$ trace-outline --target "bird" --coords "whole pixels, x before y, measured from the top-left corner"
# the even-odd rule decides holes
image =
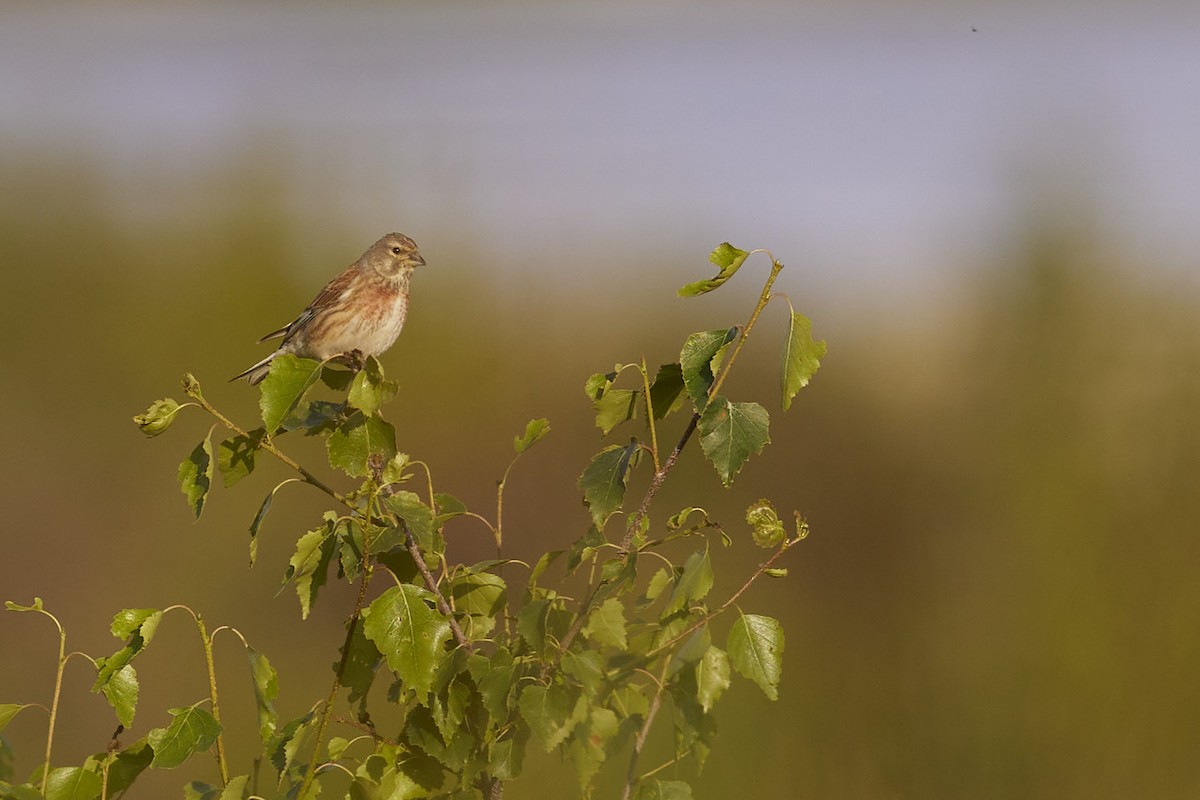
[[[392,346],[404,325],[408,307],[410,279],[415,268],[426,264],[412,238],[399,233],[389,233],[378,240],[355,262],[327,284],[307,307],[289,324],[262,337],[259,343],[282,337],[280,346],[266,357],[229,380],[235,381],[246,377],[250,385],[258,384],[268,375],[272,360],[284,353],[323,361],[340,356],[349,356],[356,361],[366,356],[378,356]]]

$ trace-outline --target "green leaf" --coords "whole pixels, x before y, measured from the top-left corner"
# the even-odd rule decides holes
[[[491,744],[488,753],[488,769],[493,778],[504,781],[513,780],[520,775],[523,764],[523,758],[530,733],[529,728],[524,725],[513,725],[514,732],[505,734],[499,739]]]
[[[825,340],[814,340],[811,335],[812,323],[808,318],[796,312],[793,307],[791,312],[788,338],[782,353],[781,371],[782,406],[785,411],[789,409],[793,399],[800,389],[807,385],[820,366],[820,359],[826,355],[827,347]]]
[[[314,712],[311,711],[286,723],[275,735],[267,746],[266,751],[277,772],[281,774],[287,772],[295,760],[296,756],[308,733],[310,724],[314,721]]]
[[[138,699],[139,689],[136,673],[132,665],[127,664],[115,672],[102,688],[103,693],[115,712],[120,723],[127,728],[131,727]]]
[[[333,534],[333,529],[336,519],[331,512],[327,512],[325,523],[322,527],[305,533],[297,542],[296,550],[290,559],[285,581],[294,579],[301,607],[303,620],[307,618],[311,610],[311,605],[327,578],[327,569],[336,543]]]
[[[735,273],[748,257],[749,253],[733,246],[726,242],[717,246],[710,254],[709,261],[719,268],[719,272],[715,277],[694,282],[681,287],[678,291],[679,297],[686,297],[695,296],[709,292],[719,287]]]
[[[163,613],[157,609],[147,608],[138,609],[124,609],[116,614],[110,626],[110,631],[115,638],[126,641],[136,633],[141,637],[141,646],[148,644],[153,637]]]
[[[493,616],[501,611],[504,606],[506,584],[500,576],[485,572],[475,572],[460,575],[450,584],[450,591],[456,611],[479,616]]]
[[[228,783],[217,799],[220,800],[241,800],[245,797],[246,789],[250,775],[242,775],[230,779]]]
[[[627,484],[629,468],[638,450],[637,440],[632,440],[625,446],[615,445],[609,446],[596,455],[578,479],[577,484],[584,492],[584,498],[597,528],[602,528],[607,520],[622,504]]]
[[[240,434],[226,439],[219,444],[217,453],[218,465],[225,487],[230,488],[251,473],[255,467],[255,459],[265,433],[265,429],[259,428],[245,436]]]
[[[518,706],[521,715],[526,721],[535,735],[542,741],[546,752],[549,752],[566,740],[579,721],[573,711],[576,704],[567,688],[557,683],[548,687],[537,685],[526,686],[519,697]]]
[[[355,374],[347,396],[349,405],[360,410],[367,416],[372,416],[382,406],[394,398],[398,390],[397,383],[385,380],[380,363],[372,356],[368,356],[363,369]]]
[[[663,610],[662,617],[667,617],[677,612],[686,610],[692,602],[703,599],[712,588],[714,578],[707,548],[692,554],[687,560]]]
[[[618,598],[610,598],[590,612],[586,626],[582,630],[585,636],[597,644],[608,645],[624,651],[627,647],[626,624],[624,613],[624,606]]]
[[[22,704],[0,704],[0,733],[4,730],[17,713],[29,706]]]
[[[548,419],[542,418],[528,421],[524,436],[514,437],[514,448],[517,454],[521,454],[543,438],[550,432],[550,427]]]
[[[685,387],[681,365],[677,362],[661,365],[650,388],[650,399],[653,410],[654,419],[661,419],[679,408],[682,402],[683,391]]]
[[[46,800],[92,800],[100,796],[102,787],[101,777],[97,773],[77,767],[65,767],[51,770],[47,778],[45,796]]]
[[[690,785],[682,781],[663,781],[656,778],[641,784],[633,800],[692,800],[693,796]]]
[[[738,335],[739,327],[693,333],[686,339],[680,354],[681,376],[688,394],[698,412],[703,411],[708,401],[708,393],[715,379],[715,374],[728,346]]]
[[[207,436],[181,464],[178,472],[181,488],[187,499],[188,503],[197,520],[201,515],[212,480],[214,468],[212,457],[213,453],[211,439]]]
[[[12,601],[5,601],[5,608],[10,611],[19,612],[44,612],[44,605],[41,597],[35,597],[33,604],[28,606],[19,604]]]
[[[784,636],[782,627],[778,621],[766,616],[739,613],[739,617],[734,623],[727,637],[727,649],[731,664],[738,673],[754,681],[770,699],[775,700],[778,696],[777,687],[782,675],[782,655],[784,648]]]
[[[257,553],[257,538],[262,522],[272,505],[274,496],[283,485],[300,480],[292,478],[284,481],[275,486],[262,502],[249,527],[249,564],[251,568],[255,565]]]
[[[439,666],[448,655],[445,646],[452,636],[449,621],[431,606],[435,598],[429,591],[411,584],[404,584],[387,590],[364,610],[364,633],[377,647],[386,659],[389,666],[409,689],[413,690],[422,704],[426,702]]]
[[[568,750],[568,754],[575,768],[581,789],[586,791],[592,779],[608,755],[607,746],[619,730],[619,721],[617,716],[610,708],[593,708],[586,722],[578,728],[571,740]]]
[[[269,373],[261,384],[259,406],[267,434],[273,434],[284,420],[297,408],[309,388],[320,378],[323,365],[315,360],[299,358],[291,354],[283,354],[271,360]]]
[[[441,552],[440,542],[435,542],[434,536],[433,511],[423,503],[418,495],[409,491],[397,491],[385,498],[385,503],[399,518],[403,520],[416,541],[427,555]]]
[[[746,522],[752,526],[752,537],[756,545],[763,548],[774,548],[779,546],[783,541],[786,535],[783,524],[772,504],[767,499],[761,499],[747,508]]]
[[[190,707],[170,709],[173,719],[169,727],[151,730],[146,739],[154,751],[153,768],[176,768],[195,753],[207,750],[216,740],[222,729],[220,725],[209,712],[197,706]]]
[[[593,401],[593,405],[596,412],[595,425],[606,435],[619,424],[635,417],[639,392],[631,389],[609,389]]]
[[[116,754],[116,758],[110,763],[108,772],[107,791],[109,797],[113,797],[129,788],[140,774],[152,764],[154,753],[144,737]],[[98,758],[108,757],[106,753]]]
[[[713,464],[724,485],[728,487],[751,454],[758,454],[769,441],[769,416],[763,407],[754,402],[734,403],[719,395],[714,397],[702,414],[698,426],[702,450]]]
[[[353,703],[366,698],[374,682],[378,668],[384,659],[375,646],[364,634],[362,625],[356,625],[349,642],[345,667],[340,678],[340,684],[349,690],[349,702]]]
[[[171,398],[164,398],[153,402],[145,413],[132,417],[135,423],[147,437],[154,437],[164,432],[172,423],[177,413],[183,407]]]
[[[709,713],[722,692],[730,686],[730,663],[726,653],[715,646],[710,646],[695,666],[697,697],[705,713]]]
[[[246,649],[253,684],[261,741],[265,744],[269,742],[275,731],[278,717],[273,705],[279,691],[276,671],[265,655],[248,645]]]
[[[394,427],[377,416],[366,417],[360,411],[342,422],[328,438],[327,445],[330,465],[354,477],[367,477],[370,473],[370,460],[373,455],[378,458],[381,466],[397,455]]]

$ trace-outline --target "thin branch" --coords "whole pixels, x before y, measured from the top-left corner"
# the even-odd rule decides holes
[[[627,773],[627,777],[621,800],[630,800],[634,786],[638,783],[637,765],[650,731],[651,727],[660,708],[666,684],[666,674],[671,662],[667,661],[663,666],[662,676],[657,680],[657,688],[642,726],[636,735]]]

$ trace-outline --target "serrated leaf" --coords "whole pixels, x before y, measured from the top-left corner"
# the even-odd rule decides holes
[[[609,743],[619,730],[619,721],[616,714],[610,709],[601,707],[592,709],[588,719],[577,729],[568,747],[568,754],[575,768],[581,789],[586,790],[608,754],[607,749]]]
[[[635,417],[639,392],[631,389],[610,389],[593,401],[593,406],[596,413],[595,423],[605,436],[619,424]]]
[[[249,775],[242,775],[231,778],[228,783],[220,794],[217,800],[242,800],[245,795],[247,785],[249,781]]]
[[[214,471],[212,446],[210,437],[206,437],[181,464],[178,473],[181,488],[196,519],[200,517],[211,485]]]
[[[515,779],[520,775],[523,764],[523,757],[530,734],[529,728],[522,724],[513,724],[513,733],[507,734],[490,745],[488,752],[488,770],[492,777],[498,780],[507,781]]]
[[[154,751],[153,768],[176,768],[195,753],[207,750],[216,740],[222,729],[220,725],[209,712],[197,706],[192,707],[169,709],[173,717],[170,727],[151,730],[146,739]]]
[[[134,416],[133,420],[140,430],[149,437],[157,436],[169,428],[178,412],[183,407],[171,398],[164,398],[153,402],[144,414]]]
[[[622,505],[627,484],[629,468],[638,449],[638,442],[633,440],[626,446],[617,445],[609,446],[596,455],[578,479],[577,484],[584,492],[584,499],[597,528],[603,528],[605,522]]]
[[[101,795],[102,784],[101,777],[97,773],[77,767],[64,767],[51,770],[46,780],[46,787],[45,796],[46,800],[93,800]]]
[[[266,656],[254,648],[247,645],[246,651],[248,657],[255,698],[260,737],[264,745],[269,742],[275,731],[278,717],[272,702],[277,698],[279,690],[276,670],[270,663]]]
[[[664,618],[680,611],[686,610],[692,602],[703,599],[712,588],[714,578],[707,548],[692,554],[685,563],[665,606],[662,614]]]
[[[404,584],[387,590],[364,610],[364,635],[374,643],[403,684],[416,693],[419,702],[425,704],[439,666],[448,655],[445,646],[452,636],[449,621],[429,605],[435,600],[429,591],[411,584]]]
[[[433,511],[421,500],[419,495],[409,491],[397,491],[385,498],[385,503],[407,526],[409,531],[428,556],[430,551],[437,553],[441,551],[434,541],[434,522]]]
[[[715,373],[724,355],[724,351],[740,332],[737,327],[693,333],[686,339],[680,354],[681,376],[688,394],[698,412],[703,411],[708,401],[708,393],[715,379]]]
[[[693,800],[693,795],[690,785],[682,781],[665,781],[657,779],[652,779],[642,783],[634,796],[634,800]]]
[[[267,434],[273,434],[284,420],[297,408],[307,391],[321,376],[323,365],[315,360],[300,358],[290,354],[283,354],[272,359],[269,372],[260,385],[260,410]]]
[[[383,661],[383,657],[375,645],[364,634],[362,625],[358,624],[350,638],[345,667],[341,675],[340,684],[349,690],[348,701],[354,703],[365,698],[374,682],[379,667]]]
[[[138,699],[139,689],[136,673],[132,665],[127,664],[115,672],[102,688],[103,693],[115,712],[119,722],[127,728],[131,727]]]
[[[500,612],[504,606],[506,584],[500,576],[480,571],[460,575],[450,584],[450,591],[456,611],[476,616],[492,616]]]
[[[710,646],[695,667],[697,691],[697,698],[705,713],[709,713],[719,697],[730,684],[730,666],[727,654],[722,650],[714,646]]]
[[[731,664],[738,673],[754,681],[772,701],[778,698],[777,687],[782,675],[782,655],[784,648],[784,634],[781,624],[773,618],[761,615],[743,614],[739,612],[739,616],[732,626],[727,639],[727,649]]]
[[[820,366],[820,359],[826,355],[827,347],[825,340],[814,340],[811,335],[812,323],[808,318],[792,309],[790,317],[788,338],[782,353],[781,366],[781,378],[782,406],[785,411],[789,409],[793,399],[800,389],[807,385]]]
[[[275,495],[283,485],[299,480],[297,479],[288,479],[275,486],[262,502],[249,527],[249,564],[251,568],[255,565],[257,554],[257,536],[263,521],[271,506]]]
[[[558,684],[549,686],[529,685],[521,693],[518,703],[519,711],[534,733],[542,742],[547,753],[564,741],[578,723],[573,712],[576,704],[567,688]]]
[[[521,454],[543,438],[550,432],[550,425],[548,419],[541,418],[532,420],[527,423],[526,429],[523,435],[518,437],[514,437],[514,448],[517,454]]]
[[[677,362],[660,365],[654,380],[651,384],[649,393],[654,419],[661,419],[679,408],[682,402],[684,383],[681,365]]]
[[[710,254],[709,259],[720,270],[715,277],[694,282],[681,287],[678,291],[679,297],[686,297],[695,296],[709,292],[719,287],[737,272],[748,256],[748,252],[735,247],[726,242],[717,246]]]
[[[140,636],[142,646],[149,643],[153,636],[162,617],[162,613],[159,609],[145,608],[137,609],[123,609],[115,615],[110,627],[110,631],[115,638],[126,641],[136,633]]]
[[[367,477],[370,473],[369,461],[372,455],[376,455],[382,463],[386,463],[397,454],[394,426],[378,417],[366,417],[360,411],[342,422],[328,437],[327,446],[330,465],[354,477]]]
[[[671,584],[673,576],[671,572],[665,568],[659,568],[652,577],[646,589],[646,598],[651,601],[656,600],[662,593]]]
[[[282,775],[291,767],[302,744],[307,735],[309,727],[315,714],[311,711],[286,723],[275,735],[267,745],[266,751],[276,771]]]
[[[733,403],[721,396],[714,397],[702,414],[698,426],[702,450],[713,464],[724,485],[728,487],[751,454],[759,454],[769,441],[769,416],[763,407],[753,402]]]
[[[599,644],[608,645],[623,650],[627,647],[626,624],[624,613],[624,606],[618,598],[609,598],[590,612],[587,623],[582,631],[587,638]]]
[[[224,440],[218,445],[217,458],[218,467],[222,476],[223,484],[228,489],[253,472],[258,449],[265,434],[265,430],[260,428],[245,436],[239,434]]]
[[[379,408],[394,398],[398,390],[397,383],[385,379],[380,364],[372,355],[365,360],[364,368],[354,375],[347,397],[349,405],[360,410],[367,416],[374,415]]]
[[[304,533],[297,542],[296,549],[290,560],[285,580],[294,580],[301,607],[303,620],[307,618],[311,610],[311,605],[327,578],[328,565],[334,551],[335,541],[332,534],[334,522],[327,517],[325,524],[320,528]]]

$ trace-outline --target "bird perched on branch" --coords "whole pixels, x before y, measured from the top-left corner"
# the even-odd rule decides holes
[[[284,353],[322,361],[337,356],[378,356],[394,343],[404,325],[408,304],[410,278],[414,269],[426,264],[412,239],[400,233],[390,233],[378,240],[353,264],[327,284],[297,318],[286,326],[263,337],[260,342],[283,337],[278,349],[231,380],[246,377],[252,386],[267,377],[272,359]]]

